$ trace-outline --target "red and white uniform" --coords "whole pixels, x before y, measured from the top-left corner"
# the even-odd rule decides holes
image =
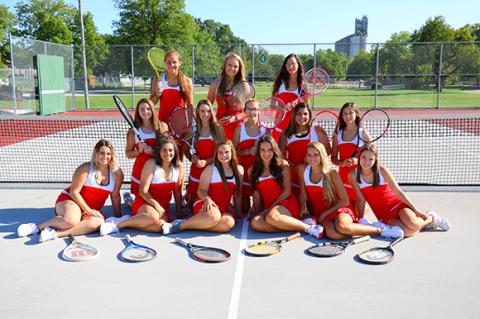
[[[309,143],[319,141],[319,137],[318,137],[314,127],[312,126],[307,134],[300,136],[293,135],[287,138],[286,158],[293,163],[294,166],[304,163],[304,160],[307,153],[307,147]],[[291,182],[293,187],[292,191],[295,191],[296,195],[298,195],[299,189],[299,184],[298,173],[296,172],[294,167],[290,167],[291,175]]]
[[[271,175],[265,177],[259,177],[259,180],[257,184],[257,188],[261,196],[263,204],[263,209],[268,209],[278,197],[279,197],[283,190],[281,186],[275,178]],[[300,209],[299,204],[297,199],[292,192],[289,197],[278,204],[284,206],[290,212],[293,217],[299,219],[300,217]]]
[[[299,99],[301,95],[301,87],[294,90],[288,90],[283,82],[282,83],[279,88],[278,93],[276,97],[282,100],[286,104],[294,101]],[[272,133],[272,135],[277,142],[282,131],[285,130],[290,122],[293,113],[293,109],[286,113],[285,117],[279,125],[275,129]]]
[[[180,107],[184,107],[185,101],[181,93],[181,85],[174,86],[170,86],[167,81],[164,73],[161,78],[161,82],[163,90],[160,98],[159,107],[159,111],[158,115],[160,120],[168,124],[169,126],[169,119],[170,115],[174,109]]]
[[[211,134],[210,136],[206,137],[199,137],[199,139],[195,141],[194,148],[198,158],[204,160],[214,157],[216,143]],[[189,184],[188,182],[187,193],[190,198],[196,198],[199,182],[200,177],[202,173],[206,166],[201,168],[196,166],[195,164],[192,164],[190,169]]]
[[[252,194],[252,190],[250,180],[248,174],[248,169],[254,165],[256,159],[255,155],[238,155],[238,159],[239,163],[244,169],[243,185],[242,196],[245,198],[249,198]],[[240,124],[240,134],[239,141],[237,149],[238,152],[248,149],[254,146],[257,140],[261,137],[266,134],[265,128],[261,127],[258,135],[252,137],[248,135],[246,130],[245,123]]]
[[[242,111],[233,111],[229,106],[225,104],[223,100],[227,101],[227,96],[231,94],[231,91],[226,91],[223,99],[219,96],[216,97],[217,107],[216,115],[217,119],[221,119],[223,117],[228,115],[231,116],[236,116],[242,114]],[[233,140],[234,134],[236,127],[242,123],[242,120],[240,120],[226,125],[222,125],[224,129],[225,136],[227,140]]]
[[[389,219],[397,218],[400,209],[410,207],[402,202],[397,196],[385,180],[380,170],[379,175],[380,181],[379,186],[373,189],[372,185],[364,181],[363,177],[360,177],[361,182],[359,184],[360,189],[367,202],[378,220],[388,224]]]
[[[146,162],[153,157],[153,156],[144,152],[139,154],[136,158],[132,169],[131,180],[131,194],[137,195],[139,191],[139,187],[140,183],[141,173]],[[138,128],[138,132],[143,141],[149,146],[153,148],[155,147],[156,140],[156,136],[155,132],[149,133],[145,133],[142,128]],[[140,141],[135,134],[135,147],[138,151],[138,148]]]
[[[169,204],[174,190],[178,185],[179,173],[179,169],[172,166],[172,178],[167,180],[167,179],[161,177],[163,170],[161,166],[157,165],[154,172],[148,192],[152,197],[155,200],[165,209],[167,218],[169,220],[171,220],[170,216],[168,213]],[[141,196],[137,196],[134,201],[132,205],[132,211],[134,215],[137,214],[139,208],[147,203]]]
[[[363,133],[363,128],[359,128],[359,134],[357,134],[353,140],[347,141],[343,139],[343,129],[339,129],[337,136],[337,147],[340,160],[342,161],[352,157],[352,155],[356,149],[357,150],[356,157],[358,157],[359,151],[364,146],[364,142],[358,137]],[[344,185],[347,191],[348,197],[352,200],[356,200],[356,196],[351,185],[350,185],[348,180],[348,176],[350,172],[356,169],[357,165],[349,167],[339,167],[338,171]]]
[[[96,171],[91,169],[90,169],[85,182],[81,189],[80,194],[86,203],[91,209],[99,211],[102,209],[108,196],[113,192],[115,185],[115,178],[113,172],[109,168],[109,183],[106,185],[102,185],[98,184],[95,177]],[[58,197],[56,201],[55,205],[60,202],[68,200],[73,200],[70,194],[70,186],[62,191]]]
[[[220,174],[217,168],[212,164],[213,170],[208,191],[208,195],[211,199],[217,206],[220,212],[224,213],[228,212],[229,205],[231,201],[234,192],[236,188],[235,178],[234,176],[226,177],[227,183],[227,191],[225,191],[224,185],[221,178]],[[194,203],[193,211],[194,209],[194,214],[198,214],[204,205],[204,201],[198,200]]]
[[[307,198],[311,205],[312,213],[315,217],[316,220],[321,213],[331,207],[326,200],[323,190],[323,178],[317,183],[313,183],[310,178],[311,172],[311,166],[307,165],[304,172],[304,180]],[[357,221],[357,216],[355,215],[350,207],[342,207],[328,215],[321,221],[322,224],[327,221],[335,219],[336,216],[341,213],[345,213],[351,216],[353,221]]]

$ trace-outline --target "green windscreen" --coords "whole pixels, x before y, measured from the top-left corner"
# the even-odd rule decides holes
[[[38,80],[40,114],[45,115],[63,112],[66,111],[65,99],[64,76],[64,58],[60,56],[36,55],[36,61]]]

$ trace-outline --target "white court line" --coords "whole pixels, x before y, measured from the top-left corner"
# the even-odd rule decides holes
[[[228,319],[236,319],[238,315],[239,302],[242,282],[243,270],[245,258],[243,251],[246,245],[247,241],[248,227],[249,223],[247,219],[243,220],[239,249],[234,279],[232,291],[230,303],[228,315]]]

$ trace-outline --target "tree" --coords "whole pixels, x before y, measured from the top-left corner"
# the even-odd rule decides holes
[[[186,43],[193,43],[196,29],[196,25],[191,16],[184,12],[185,5],[183,0],[115,0],[115,5],[120,11],[119,15],[120,19],[114,22],[115,29],[113,34],[120,39],[122,44],[163,44]]]
[[[372,77],[375,73],[375,51],[372,51],[371,53],[361,50],[357,56],[355,56],[348,66],[347,71],[347,75],[349,79],[360,80],[366,80]]]
[[[69,28],[68,21],[71,16],[75,14],[75,9],[71,6],[67,5],[61,0],[32,0],[29,2],[20,2],[15,5],[17,12],[19,24],[17,35],[67,45],[71,44],[73,40],[72,32]]]
[[[330,76],[336,79],[344,78],[346,74],[346,65],[348,62],[348,56],[343,53],[337,52],[331,49],[325,50],[318,50],[316,54],[317,58],[317,66],[321,67],[330,74]]]
[[[222,55],[226,56],[229,52],[236,51],[239,45],[246,48],[248,45],[246,41],[234,35],[229,26],[215,21],[210,19],[203,21],[200,19],[196,18],[195,22],[198,26],[200,30],[209,34],[213,37],[214,42],[222,46],[220,48]]]
[[[7,6],[3,5],[0,5],[0,68],[9,63],[10,57],[10,49],[9,40],[7,36],[8,33],[11,32],[17,21],[14,14],[9,11]]]

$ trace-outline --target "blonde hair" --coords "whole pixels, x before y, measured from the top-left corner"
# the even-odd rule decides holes
[[[105,146],[109,148],[111,152],[111,159],[108,165],[109,168],[112,172],[112,176],[115,180],[116,171],[119,167],[113,145],[111,142],[105,139],[100,139],[96,144],[92,153],[90,164],[90,170],[95,171],[95,179],[99,185],[101,182],[101,172],[97,164],[96,157],[101,148]]]
[[[312,148],[319,152],[321,159],[321,170],[323,174],[323,189],[324,197],[330,207],[335,201],[339,200],[338,199],[336,190],[333,182],[332,175],[333,169],[330,165],[328,159],[328,155],[326,150],[323,144],[319,142],[312,142],[308,144],[307,148]]]

